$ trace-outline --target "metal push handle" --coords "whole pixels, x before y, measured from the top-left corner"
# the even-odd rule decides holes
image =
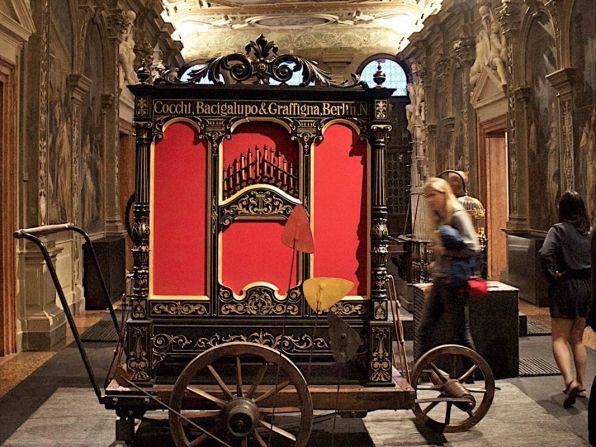
[[[89,378],[99,402],[103,404],[103,397],[93,371],[92,367],[81,340],[78,330],[55,269],[45,244],[38,236],[45,236],[64,231],[73,231],[82,235],[88,244],[91,251],[94,262],[116,332],[119,331],[118,321],[108,293],[107,289],[92,242],[88,234],[82,229],[71,223],[66,223],[28,228],[15,231],[14,237],[18,239],[25,239],[34,243],[40,250],[46,263],[69,325],[74,337]]]

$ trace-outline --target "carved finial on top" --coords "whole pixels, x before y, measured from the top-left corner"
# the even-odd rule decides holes
[[[151,72],[147,65],[146,60],[144,60],[137,70],[136,73],[139,80],[142,84],[146,84],[151,76]]]
[[[377,70],[373,75],[373,79],[374,81],[377,85],[377,87],[382,87],[382,85],[385,81],[386,80],[386,76],[384,72],[382,71],[382,67],[380,63],[378,63]]]

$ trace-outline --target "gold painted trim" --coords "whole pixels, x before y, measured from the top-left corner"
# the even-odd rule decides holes
[[[274,122],[281,125],[283,127],[291,134],[292,130],[290,126],[285,122],[277,118],[273,117],[248,117],[235,121],[230,127],[230,133],[233,133],[238,126],[244,124],[252,122]]]
[[[367,170],[366,174],[367,194],[367,246],[368,250],[366,254],[366,292],[368,297],[363,297],[359,295],[353,296],[346,296],[341,300],[356,299],[360,298],[364,300],[368,300],[371,294],[371,255],[370,251],[371,247],[371,217],[372,213],[371,196],[371,148],[369,140],[365,140],[366,146],[366,154]],[[314,178],[314,169],[316,160],[315,149],[317,142],[313,142],[310,148],[311,164],[310,168],[311,216],[311,230],[314,234],[315,209]],[[354,122],[348,119],[343,118],[339,118],[328,121],[322,128],[321,133],[323,140],[325,131],[331,126],[337,124],[346,124],[357,132],[358,137],[362,133],[362,129]],[[314,277],[314,256],[310,256],[310,271]]]
[[[304,202],[299,198],[304,196],[302,181],[299,182],[299,195],[298,199],[271,185],[252,185],[238,192],[228,199],[221,201],[223,194],[223,165],[224,145],[225,139],[222,139],[218,148],[218,194],[217,199],[219,206],[223,206],[231,201],[240,194],[247,191],[252,187],[261,187],[265,186],[269,187],[273,190],[278,191],[294,203],[301,204]],[[237,127],[243,124],[254,122],[261,122],[274,123],[283,127],[288,133],[291,139],[292,135],[292,129],[287,123],[274,117],[247,117],[236,121],[230,127],[230,139],[234,137],[233,133]],[[217,279],[220,284],[225,285],[222,278],[223,264],[222,258],[223,232],[220,228],[217,234]],[[303,146],[299,140],[291,140],[297,145],[299,166],[298,175],[299,180],[302,176],[304,171],[303,160],[304,150]],[[303,272],[302,263],[297,260],[297,270],[298,284],[302,283]],[[272,285],[270,286],[274,289],[274,293],[277,298],[284,301],[288,294],[280,296],[275,291],[280,289]],[[238,299],[236,294],[232,291],[234,298]],[[263,286],[269,283],[262,282]],[[253,284],[259,284],[260,282],[250,283]],[[259,216],[262,220],[265,216]],[[270,220],[277,220],[272,217]],[[242,290],[246,290],[246,285]],[[260,220],[255,217],[254,220]],[[244,297],[245,293],[240,296]]]
[[[241,195],[249,191],[257,188],[261,188],[270,190],[278,193],[291,202],[295,204],[300,204],[302,203],[299,199],[292,196],[275,186],[267,184],[253,184],[255,185],[250,185],[237,192],[233,195],[227,199],[220,202],[220,206],[224,206],[233,201]]]
[[[278,292],[279,288],[273,284],[265,281],[256,281],[245,285],[242,288],[242,294],[238,295],[232,291],[234,299],[238,301],[242,301],[246,298],[246,294],[249,289],[256,287],[266,287],[272,289],[274,294],[275,298],[281,301],[285,301],[287,299],[287,295],[280,295]]]
[[[208,301],[211,299],[207,296],[203,295],[198,296],[174,295],[150,295],[149,298],[151,300],[169,300],[202,301]]]
[[[239,125],[255,122],[265,122],[274,123],[280,125],[288,132],[291,138],[292,130],[288,124],[283,121],[273,117],[247,117],[234,122],[229,128],[230,139],[234,137],[233,133]],[[224,169],[223,164],[224,146],[225,139],[222,139],[219,145],[218,152],[218,171],[219,175],[218,184],[218,199],[223,198],[223,179]],[[302,151],[302,147],[300,143],[296,141],[299,151],[299,157],[301,157]],[[300,178],[301,167],[300,165],[298,174],[298,178]],[[302,192],[303,191],[299,191],[299,197]],[[220,201],[220,205],[224,203]]]
[[[154,293],[153,270],[154,236],[152,230],[154,226],[154,188],[155,138],[150,144],[150,170],[149,177],[150,187],[149,210],[149,287],[148,300],[193,300],[208,301],[211,294],[211,283],[209,279],[211,274],[211,264],[210,260],[211,246],[211,232],[207,230],[211,229],[211,204],[209,200],[211,196],[211,165],[212,163],[210,155],[211,151],[211,146],[208,139],[203,139],[206,145],[207,156],[206,157],[206,171],[207,193],[205,202],[206,222],[205,228],[206,234],[206,241],[205,264],[206,268],[205,277],[205,284],[207,295],[196,295],[189,296],[179,295],[157,295]],[[198,124],[193,120],[183,117],[176,117],[165,122],[162,127],[162,135],[172,124],[183,122],[191,125],[200,137],[201,135],[201,130]]]

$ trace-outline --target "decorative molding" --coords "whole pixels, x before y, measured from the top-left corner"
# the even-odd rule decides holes
[[[387,115],[388,101],[386,100],[375,100],[375,119],[378,119],[383,120],[387,119]]]
[[[135,98],[135,117],[142,119],[150,119],[150,114],[151,110],[149,106],[150,102],[150,97],[139,96]]]
[[[204,304],[198,303],[191,301],[183,301],[179,300],[177,301],[151,302],[151,316],[158,316],[168,315],[179,316],[204,316],[209,315],[208,306]]]
[[[154,360],[154,366],[163,361],[169,352],[184,353],[197,353],[225,343],[236,342],[247,342],[260,344],[291,354],[330,353],[329,341],[321,337],[314,337],[309,334],[296,335],[292,334],[276,335],[265,330],[259,330],[246,334],[221,334],[216,332],[208,337],[194,337],[181,334],[158,333],[152,337],[152,352]]]
[[[129,332],[129,338],[127,368],[131,375],[131,379],[135,382],[149,382],[150,376],[149,341],[149,333],[150,327],[148,324],[138,325],[127,324],[127,329]]]
[[[556,92],[559,101],[561,113],[561,117],[559,121],[562,147],[561,154],[561,159],[562,173],[561,177],[563,190],[573,190],[575,185],[574,166],[574,142],[573,119],[573,83],[575,79],[575,69],[571,68],[564,68],[551,73],[545,77]]]
[[[275,289],[262,285],[255,286],[248,288],[240,298],[236,298],[230,288],[219,285],[217,295],[220,302],[219,311],[221,315],[246,315],[275,316],[283,315],[296,317],[302,314],[301,310],[302,308],[301,302],[303,297],[300,286],[290,290],[287,297],[278,297]]]
[[[292,200],[275,189],[263,187],[258,187],[244,192],[232,201],[220,207],[219,216],[221,227],[226,228],[239,218],[248,217],[266,217],[269,219],[274,217],[285,218],[289,217],[295,205],[301,202],[296,199]]]
[[[361,302],[340,301],[339,303],[335,304],[329,309],[328,313],[332,313],[341,316],[361,316],[363,317],[368,315],[368,307],[367,303]]]
[[[39,225],[44,225],[48,223],[47,208],[48,166],[49,109],[49,103],[48,99],[49,91],[49,61],[50,57],[49,40],[50,27],[49,24],[50,17],[49,4],[49,0],[43,0],[40,39],[40,74],[39,97],[39,139],[38,178],[38,199]]]
[[[461,37],[453,42],[452,47],[456,57],[456,66],[463,67],[467,68],[473,64],[475,56],[475,41],[473,37]]]
[[[369,382],[377,384],[386,383],[391,381],[391,371],[392,367],[391,350],[391,332],[389,327],[383,326],[373,326],[371,329],[371,337],[369,347],[370,351]]]

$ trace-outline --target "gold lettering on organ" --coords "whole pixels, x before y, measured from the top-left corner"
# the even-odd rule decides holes
[[[270,116],[303,117],[368,116],[369,104],[360,102],[346,103],[335,102],[337,103],[325,102],[318,103],[312,102],[269,102],[265,101],[257,102],[221,101],[181,100],[175,101],[171,100],[154,100],[153,105],[153,110],[156,115],[187,115],[210,116]]]

